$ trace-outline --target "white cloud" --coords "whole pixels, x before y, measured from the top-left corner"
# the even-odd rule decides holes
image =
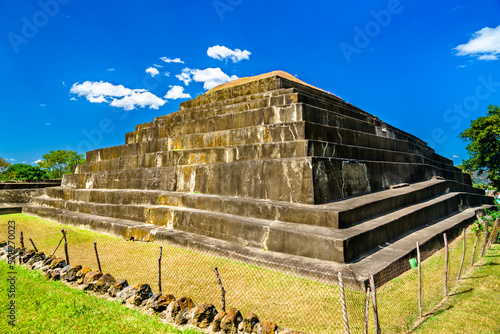
[[[32,164],[38,164],[39,162],[43,162],[41,161],[43,160],[39,159],[33,162],[30,163]]]
[[[461,157],[457,155],[453,155],[452,158],[453,159],[458,159]]]
[[[16,160],[12,158],[10,159],[6,159],[12,161],[16,161]]]
[[[154,67],[150,67],[146,69],[145,72],[150,74],[153,77],[159,74],[159,71]]]
[[[99,103],[108,102],[103,95],[95,96],[90,95],[86,96],[87,100],[92,103]]]
[[[497,60],[499,59],[497,55],[491,54],[483,54],[485,55],[481,55],[477,58],[480,60]]]
[[[171,59],[167,57],[160,57],[162,58],[158,58],[167,63],[182,63],[183,65],[184,61],[183,61],[179,58]]]
[[[166,94],[164,97],[166,99],[176,99],[191,98],[190,94],[186,93],[184,93],[184,87],[176,85],[172,86],[170,86],[171,88]]]
[[[50,123],[47,123],[44,125],[49,126],[50,126]]]
[[[86,81],[82,83],[76,83],[71,87],[70,92],[78,95],[87,97],[90,96],[94,97],[103,96],[121,97],[133,94],[133,90],[126,88],[122,85],[116,85],[106,82],[101,81],[99,82]]]
[[[76,101],[77,99],[75,97],[71,97],[70,101],[71,100],[72,101]]]
[[[168,77],[170,76],[170,72],[165,72],[164,75]]]
[[[207,55],[212,58],[220,60],[223,60],[227,58],[231,59],[234,63],[238,62],[244,59],[249,59],[250,54],[252,53],[246,50],[242,51],[239,49],[232,50],[224,46],[215,45],[215,46],[209,47],[207,51]]]
[[[176,79],[177,78],[181,81],[183,81],[185,85],[190,85],[188,84],[192,81],[190,73],[191,69],[188,68],[184,68],[181,74],[176,75]]]
[[[463,56],[468,56],[476,57],[480,60],[495,60],[499,59],[500,51],[500,25],[495,28],[486,27],[474,33],[472,38],[465,44],[459,45],[454,49],[458,51],[456,55]]]
[[[163,66],[162,65],[154,64],[153,65],[154,67],[159,68],[163,68]]]
[[[46,107],[48,105],[44,104],[40,104],[41,107]]]
[[[149,92],[144,89],[131,89],[127,88],[122,85],[115,85],[104,81],[96,82],[86,81],[82,83],[76,83],[71,87],[70,92],[79,96],[84,96],[89,102],[96,103],[100,103],[105,102],[110,103],[111,106],[123,108],[126,110],[131,110],[137,107],[147,107],[157,109],[165,103],[164,100]]]
[[[115,71],[115,69],[113,68],[110,68],[105,70],[109,71]]]
[[[235,75],[230,76],[225,73],[219,68],[208,68],[203,70],[195,69],[191,71],[193,80],[199,82],[204,82],[204,89],[208,90],[226,82],[238,79],[239,78]]]
[[[204,89],[208,90],[226,82],[238,79],[239,78],[235,75],[230,76],[225,73],[219,68],[209,68],[202,70],[198,69],[194,69],[184,68],[181,74],[175,76],[182,81],[187,85],[193,80],[197,82],[203,82],[204,86]]]
[[[120,99],[113,99],[110,104],[111,106],[124,108],[126,110],[133,110],[138,106],[142,108],[147,106],[151,109],[157,109],[165,104],[165,101],[153,94],[149,92],[133,92],[132,94],[124,97]]]

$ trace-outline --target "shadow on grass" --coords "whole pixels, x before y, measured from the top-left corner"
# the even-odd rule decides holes
[[[500,264],[500,263],[496,263],[488,262],[490,263],[486,263],[482,265],[486,267],[487,266],[499,266]]]
[[[477,275],[479,276],[475,276],[463,277],[460,279],[465,280],[475,279],[488,277],[488,275]]]
[[[450,294],[449,295],[449,296],[453,296],[460,295],[466,293],[468,293],[474,290],[471,288],[468,289],[464,290],[465,291],[460,291]]]
[[[432,312],[427,313],[423,314],[423,318],[425,318],[426,319],[422,321],[422,323],[426,321],[430,318],[434,316],[437,316],[444,312],[453,308],[453,305],[448,305],[448,306],[440,308]]]
[[[424,313],[418,325],[409,332],[410,333],[411,333],[415,332],[418,328],[422,326],[422,324],[430,320],[434,320],[435,318],[441,314],[445,313],[445,312],[454,308],[454,304],[450,304],[450,299],[447,299],[443,304],[433,311],[426,313]],[[472,292],[474,288],[470,288],[465,290],[453,293],[448,295],[448,297],[451,297],[463,294]]]

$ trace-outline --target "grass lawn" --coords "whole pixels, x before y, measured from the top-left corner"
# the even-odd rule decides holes
[[[5,261],[0,261],[0,270],[1,274],[0,285],[0,305],[2,305],[2,318],[0,322],[0,333],[7,333],[106,333],[177,333],[194,334],[199,332],[192,330],[181,331],[167,324],[161,323],[157,318],[146,315],[137,310],[130,309],[114,301],[110,301],[95,297],[84,292],[67,286],[60,282],[49,281],[39,272],[30,270],[24,267],[16,266],[15,272],[16,282],[15,289],[16,311],[17,321],[14,327],[10,326],[6,319],[6,306],[11,299],[6,294],[10,286],[6,278],[11,276],[9,266]]]
[[[172,293],[178,298],[185,296],[191,297],[195,303],[211,302],[220,311],[220,289],[212,269],[217,266],[226,291],[226,306],[238,308],[242,313],[255,312],[261,321],[274,321],[283,327],[313,333],[340,333],[344,332],[338,287],[304,279],[237,262],[163,245],[162,271],[162,293]],[[457,290],[441,310],[432,310],[442,301],[444,253],[442,249],[423,262],[423,313],[433,313],[416,331],[422,333],[500,333],[498,325],[493,319],[500,319],[500,268],[500,253],[498,244],[494,246],[485,263],[460,282],[456,279],[462,254],[462,238],[450,243],[448,287],[450,292]],[[49,254],[53,252],[61,237],[60,228],[67,230],[70,262],[96,269],[97,265],[92,242],[97,242],[102,268],[105,273],[109,272],[117,279],[126,278],[130,284],[147,283],[157,292],[158,244],[134,242],[58,224],[20,214],[0,216],[0,239],[7,239],[7,221],[16,220],[16,233],[24,232],[25,244],[31,248],[28,238],[32,238],[39,249]],[[29,326],[49,326],[41,328],[33,327],[29,332],[54,332],[56,322],[48,319],[65,316],[67,324],[80,323],[87,329],[78,328],[78,332],[127,332],[142,333],[135,324],[126,325],[124,320],[133,317],[128,315],[122,316],[119,309],[113,310],[111,306],[131,312],[118,304],[96,299],[79,291],[58,293],[46,287],[41,290],[52,292],[39,295],[43,299],[31,303],[33,287],[48,284],[67,289],[59,283],[48,283],[36,277],[36,273],[27,272],[29,279],[38,280],[33,283],[19,281],[19,300],[26,305],[19,305],[19,329],[23,323]],[[411,330],[418,319],[417,270],[413,269],[385,284],[377,290],[380,325],[383,333],[405,333]],[[364,331],[365,293],[346,290],[347,306],[352,333],[359,333]],[[474,238],[473,234],[468,232],[464,272],[469,268]],[[58,305],[65,298],[60,296],[73,293],[84,297]],[[55,255],[64,257],[63,247],[59,247]],[[373,331],[373,315],[370,314],[370,331]],[[45,311],[53,308],[59,310],[50,315]],[[477,315],[476,325],[467,321]],[[6,303],[6,295],[2,294],[0,303]],[[5,281],[3,277],[0,285],[4,292]],[[456,309],[463,313],[452,316]],[[452,327],[461,318],[463,323]],[[477,263],[480,243],[475,257]],[[64,327],[66,331],[71,333],[71,327]],[[82,317],[96,312],[96,316]],[[102,303],[107,306],[95,308]],[[26,286],[26,295],[21,294]],[[2,327],[7,322],[2,320]]]
[[[166,294],[171,293],[177,298],[185,296],[192,298],[195,304],[208,302],[214,304],[219,312],[221,308],[221,292],[213,268],[217,266],[226,292],[226,308],[236,307],[244,315],[253,311],[261,321],[275,321],[280,326],[312,333],[334,333],[343,329],[342,316],[338,287],[316,282],[238,262],[163,245],[162,268],[162,292]],[[28,238],[32,238],[38,249],[50,254],[54,251],[62,235],[59,229],[64,228],[67,232],[70,263],[89,267],[94,270],[98,268],[93,245],[96,241],[103,272],[112,274],[116,279],[126,278],[131,285],[142,283],[150,284],[154,292],[158,292],[158,244],[135,242],[80,229],[73,226],[62,225],[22,214],[0,215],[0,239],[7,240],[7,226],[9,219],[16,222],[17,240],[19,244],[19,232],[23,230],[26,247],[32,248]],[[356,306],[364,304],[364,294],[353,291],[346,291],[349,306],[360,311],[352,314],[353,327],[355,322],[360,324],[365,310]],[[62,244],[55,255],[65,258]]]
[[[483,263],[475,269],[471,275],[462,280],[461,284],[447,301],[428,315],[426,319],[413,333],[421,334],[444,333],[500,333],[500,245],[496,244],[490,250],[485,257]]]

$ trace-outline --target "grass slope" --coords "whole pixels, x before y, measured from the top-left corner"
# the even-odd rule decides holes
[[[227,307],[235,307],[244,314],[254,311],[262,321],[275,321],[281,326],[311,333],[339,333],[344,332],[338,287],[307,280],[241,263],[163,245],[162,276],[162,289],[164,293],[173,293],[176,297],[189,296],[197,303],[212,302],[220,311],[220,289],[211,268],[218,267],[226,290]],[[457,275],[462,253],[462,238],[450,243],[448,287],[450,292],[458,292],[448,300],[443,308],[433,311],[434,307],[442,301],[444,252],[440,250],[423,262],[423,311],[432,315],[415,331],[423,333],[500,333],[498,325],[500,297],[500,251],[496,244],[482,266],[477,265],[468,277],[457,282]],[[71,263],[97,268],[92,242],[97,241],[102,268],[117,278],[126,278],[131,284],[148,283],[157,291],[157,273],[158,245],[151,243],[138,243],[54,223],[21,214],[0,216],[0,239],[7,239],[7,221],[15,219],[17,233],[24,230],[25,244],[29,245],[28,238],[32,238],[39,249],[49,253],[53,252],[61,237],[61,227],[67,231]],[[53,332],[57,317],[69,316],[67,322],[73,324],[72,318],[86,326],[95,326],[81,332],[126,332],[129,327],[133,333],[141,333],[135,324],[122,326],[124,315],[117,310],[95,309],[102,301],[76,291],[80,295],[90,299],[81,299],[58,306],[65,296],[54,291],[44,297],[49,299],[31,303],[31,286],[19,300],[26,303],[28,310],[21,310],[25,306],[20,305],[19,320],[30,326],[50,326],[31,329],[31,332]],[[418,319],[417,270],[413,268],[377,289],[380,325],[384,333],[408,333]],[[353,333],[364,332],[365,294],[346,289],[346,295],[350,326]],[[467,235],[467,241],[464,271],[468,270],[475,236],[469,231]],[[18,282],[20,294],[25,286],[42,285],[42,283]],[[369,332],[373,332],[373,315],[370,314]],[[0,286],[3,290],[7,287],[2,273]],[[1,306],[7,302],[4,292],[0,299]],[[59,311],[46,315],[47,310],[55,307]],[[60,246],[55,255],[65,257]],[[5,321],[1,321],[0,332],[4,332]],[[482,236],[475,258],[477,264]],[[96,315],[81,319],[82,314],[92,314]],[[43,291],[51,291],[47,286]]]
[[[426,320],[413,332],[418,334],[451,333],[500,333],[500,245],[493,245],[484,258],[484,262],[473,271],[471,275],[462,280],[461,284],[452,295],[439,307],[428,314]]]
[[[67,286],[58,281],[49,281],[39,272],[30,270],[20,266],[15,266],[16,288],[16,309],[17,317],[16,326],[12,327],[6,320],[6,306],[10,300],[5,292],[10,288],[6,278],[11,276],[8,264],[0,260],[0,272],[2,273],[0,281],[0,305],[2,305],[2,319],[0,323],[0,333],[7,333],[135,333],[177,333],[194,334],[199,332],[192,330],[181,331],[167,324],[161,323],[157,318],[146,315],[137,310],[130,309],[115,301],[110,301],[95,297],[82,291]]]

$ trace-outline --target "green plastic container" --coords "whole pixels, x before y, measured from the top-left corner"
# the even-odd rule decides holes
[[[416,258],[412,258],[408,260],[410,261],[409,262],[411,266],[411,268],[417,268],[418,266],[418,262]]]

